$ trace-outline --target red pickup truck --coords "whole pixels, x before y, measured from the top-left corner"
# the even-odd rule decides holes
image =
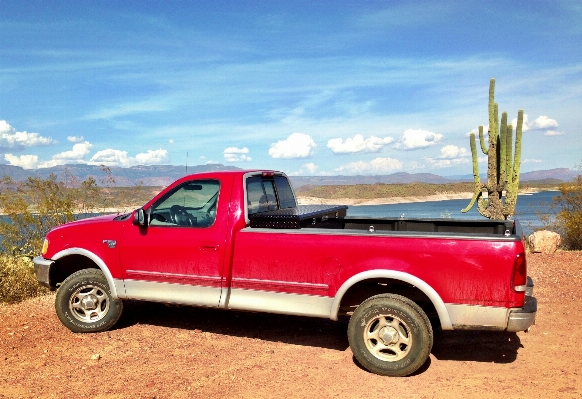
[[[298,206],[294,192],[286,176],[278,171],[247,171],[203,173],[185,176],[169,186],[142,207],[129,214],[104,216],[81,220],[57,227],[48,233],[40,256],[34,259],[37,278],[41,284],[56,290],[56,311],[61,322],[73,332],[99,332],[111,328],[119,319],[125,299],[319,317],[336,320],[341,316],[350,316],[347,333],[354,356],[368,370],[382,375],[403,376],[414,372],[427,360],[433,344],[433,329],[482,329],[517,332],[527,330],[535,321],[537,302],[532,295],[533,283],[527,275],[525,254],[519,224],[509,221],[435,219],[369,218],[346,217],[346,206]]]

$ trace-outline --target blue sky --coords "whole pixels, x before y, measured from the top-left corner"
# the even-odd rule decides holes
[[[126,167],[141,164],[195,164],[220,163],[246,168],[272,168],[296,175],[344,175],[430,172],[446,176],[472,173],[468,133],[488,124],[487,105],[489,78],[496,78],[496,102],[514,120],[520,107],[528,117],[523,138],[522,171],[576,166],[582,162],[582,1],[403,1],[57,1],[0,1],[0,162],[32,169],[61,164],[84,163]],[[480,153],[482,173],[487,167]]]

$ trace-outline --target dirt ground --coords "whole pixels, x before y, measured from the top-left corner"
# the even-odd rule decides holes
[[[553,255],[531,254],[528,259],[529,273],[536,283],[534,292],[539,306],[536,324],[529,333],[461,332],[440,332],[435,337],[435,344],[428,362],[412,376],[401,378],[380,377],[362,369],[354,362],[346,336],[347,323],[308,318],[181,307],[169,307],[159,304],[127,302],[121,321],[113,331],[94,334],[74,334],[61,325],[55,314],[52,295],[13,305],[0,305],[0,398],[318,398],[442,398],[446,397],[561,398],[582,398],[582,252],[560,252]]]

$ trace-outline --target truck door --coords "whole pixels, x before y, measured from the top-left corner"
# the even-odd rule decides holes
[[[121,265],[124,275],[126,294],[127,298],[180,303],[207,306],[218,306],[221,290],[222,269],[228,220],[228,197],[221,198],[221,182],[213,179],[188,181],[174,188],[145,210],[148,215],[149,222],[147,226],[126,225],[122,234],[120,250]]]

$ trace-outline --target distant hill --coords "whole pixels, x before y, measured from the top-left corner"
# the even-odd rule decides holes
[[[227,166],[220,164],[204,165],[188,166],[187,173],[185,166],[160,165],[140,166],[135,166],[126,168],[118,167],[110,167],[111,173],[115,183],[109,185],[122,187],[133,186],[140,183],[145,186],[165,186],[182,177],[188,174],[208,171],[231,170],[240,169],[233,166]],[[46,178],[51,174],[55,174],[59,179],[64,180],[67,174],[70,176],[76,176],[81,182],[92,176],[100,185],[104,185],[103,179],[107,177],[101,166],[95,165],[73,164],[46,168],[42,168],[34,170],[27,170],[20,167],[8,165],[0,165],[0,176],[9,176],[16,181],[22,181],[32,176],[37,177]]]
[[[298,189],[317,186],[338,185],[373,184],[379,183],[388,184],[426,183],[435,184],[441,184],[473,181],[472,175],[442,176],[430,173],[415,173],[400,172],[387,175],[363,176],[289,176],[293,186]],[[136,166],[127,168],[117,167],[110,167],[115,186],[132,186],[140,183],[145,186],[165,186],[186,174],[186,166],[158,165]],[[0,165],[0,177],[7,175],[16,181],[26,180],[30,175],[45,178],[54,173],[60,179],[64,180],[66,175],[75,176],[82,181],[92,176],[100,185],[106,176],[101,166],[80,164],[73,164],[33,170],[27,170],[20,167],[9,165]],[[576,172],[566,168],[553,169],[522,173],[520,181],[525,182],[532,181],[558,185],[563,182],[572,180],[577,176]],[[237,167],[219,164],[188,166],[187,174],[207,171],[230,170],[239,170]],[[487,179],[484,174],[482,180]]]
[[[570,181],[576,178],[579,173],[566,168],[555,168],[557,169],[544,170],[522,173],[520,179],[521,181],[540,180],[555,179],[560,180],[564,182]]]
[[[401,183],[403,184],[416,182],[421,183],[430,183],[434,184],[451,183],[457,181],[440,176],[428,173],[420,173],[412,174],[405,172],[399,172],[388,175],[364,176],[291,176],[289,177],[294,187],[299,188],[303,186],[341,185],[368,184],[377,184],[375,183],[392,184]]]
[[[557,168],[555,169],[543,170],[521,173],[520,178],[520,182],[533,182],[547,184],[560,184],[574,179],[580,173],[566,168]],[[452,176],[447,176],[446,178],[456,182],[473,181],[473,175],[456,175]],[[482,172],[480,180],[485,181],[488,176]]]

